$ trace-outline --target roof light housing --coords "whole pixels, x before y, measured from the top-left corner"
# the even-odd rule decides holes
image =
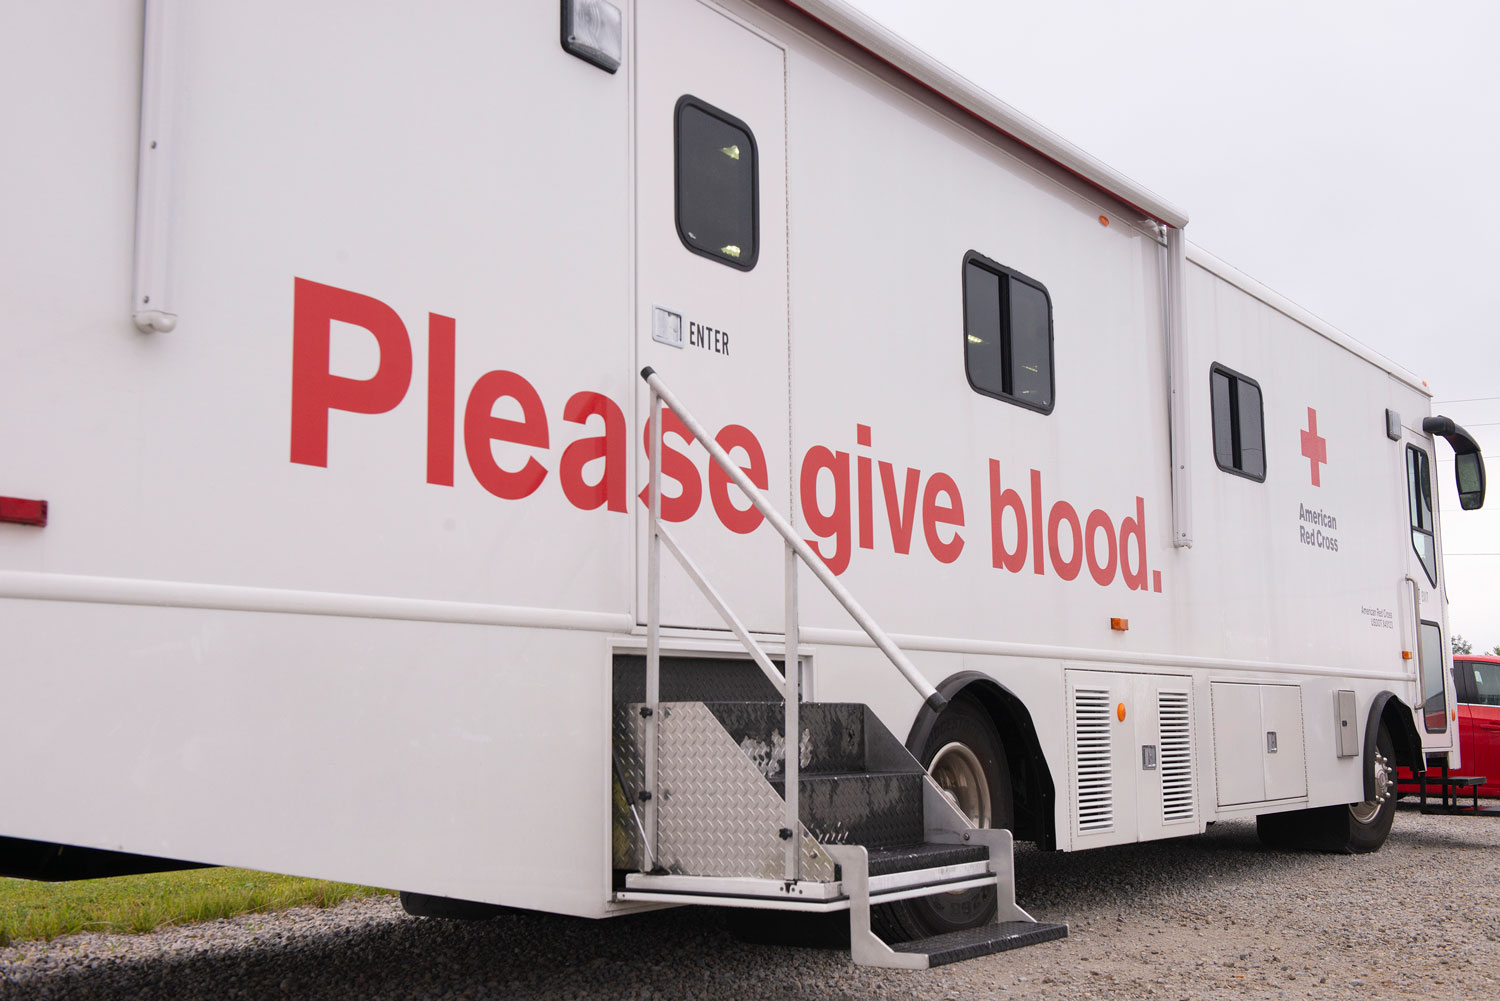
[[[622,16],[619,8],[605,0],[561,0],[561,43],[565,51],[612,74],[616,72],[621,64],[623,53],[623,37]]]

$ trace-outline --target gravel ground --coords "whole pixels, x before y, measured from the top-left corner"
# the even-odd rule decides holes
[[[454,1001],[621,998],[807,999],[1166,998],[1500,998],[1500,818],[1424,817],[1403,803],[1387,846],[1366,857],[1265,852],[1256,841],[1253,821],[1220,822],[1206,836],[1067,855],[1018,851],[1020,901],[1038,918],[1070,922],[1069,939],[919,973],[855,969],[844,952],[745,946],[726,934],[722,912],[684,909],[600,922],[542,916],[468,924],[409,918],[391,898],[232,919],[138,936],[86,934],[0,950],[0,999],[450,999]]]

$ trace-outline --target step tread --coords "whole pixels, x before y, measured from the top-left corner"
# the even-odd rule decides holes
[[[928,955],[930,966],[942,965],[1067,937],[1068,929],[1065,924],[1038,922],[1010,921],[977,927],[891,945],[895,952]]]
[[[920,783],[924,773],[895,770],[872,770],[856,769],[848,770],[817,772],[803,772],[798,776],[803,783],[819,783],[900,777],[906,777],[913,782]],[[779,773],[772,780],[774,784],[783,784],[785,778],[784,774]]]
[[[989,857],[988,849],[983,846],[924,843],[890,848],[868,850],[868,872],[871,877],[976,862],[987,862]]]

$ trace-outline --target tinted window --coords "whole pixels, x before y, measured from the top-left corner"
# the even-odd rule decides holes
[[[1422,621],[1421,626],[1419,652],[1423,702],[1424,725],[1428,732],[1444,732],[1448,727],[1448,712],[1444,689],[1443,643],[1440,628],[1436,623]]]
[[[969,379],[975,386],[1003,387],[1003,366],[1000,339],[1000,293],[1001,277],[979,267],[966,268],[965,286],[966,354]]]
[[[1050,297],[1042,284],[971,251],[964,259],[963,280],[966,370],[971,387],[978,392],[1046,413],[1053,408],[1052,330]]]
[[[1258,481],[1264,481],[1266,473],[1264,438],[1263,400],[1260,387],[1255,380],[1217,364],[1211,367],[1211,403],[1215,460],[1220,469]]]
[[[1219,371],[1212,371],[1211,376],[1211,399],[1212,403],[1214,444],[1216,463],[1221,467],[1235,467],[1235,458],[1233,432],[1233,413],[1231,408],[1232,386],[1229,376]]]
[[[1500,664],[1474,661],[1469,663],[1473,677],[1474,704],[1500,706]]]
[[[1436,586],[1436,551],[1433,527],[1430,468],[1427,453],[1409,444],[1407,448],[1408,497],[1412,545],[1430,582]]]
[[[1046,293],[1037,287],[1011,278],[1009,282],[1010,302],[1010,355],[1012,359],[1012,393],[1022,401],[1034,404],[1042,409],[1050,408],[1052,388],[1050,357],[1051,349],[1049,305]]]
[[[1263,437],[1263,409],[1260,388],[1248,380],[1242,379],[1237,382],[1237,398],[1239,419],[1237,425],[1240,435],[1239,451],[1242,467],[1249,475],[1263,480],[1265,473],[1265,453]]]
[[[743,270],[754,268],[758,255],[758,178],[757,151],[754,137],[745,123],[692,97],[682,97],[677,104],[675,134],[676,220],[680,238],[691,251]]]

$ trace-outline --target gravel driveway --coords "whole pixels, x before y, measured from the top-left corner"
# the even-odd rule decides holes
[[[708,998],[721,999],[1022,998],[1442,998],[1500,998],[1500,818],[1424,817],[1403,803],[1386,848],[1367,856],[1305,855],[1263,851],[1251,821],[1220,822],[1202,837],[1073,854],[1018,852],[1019,899],[1036,917],[1071,922],[1069,939],[920,973],[857,970],[844,953],[742,945],[727,934],[719,911],[679,910],[601,922],[540,916],[464,924],[409,918],[391,898],[233,919],[139,936],[87,934],[0,950],[0,999],[437,999]]]

